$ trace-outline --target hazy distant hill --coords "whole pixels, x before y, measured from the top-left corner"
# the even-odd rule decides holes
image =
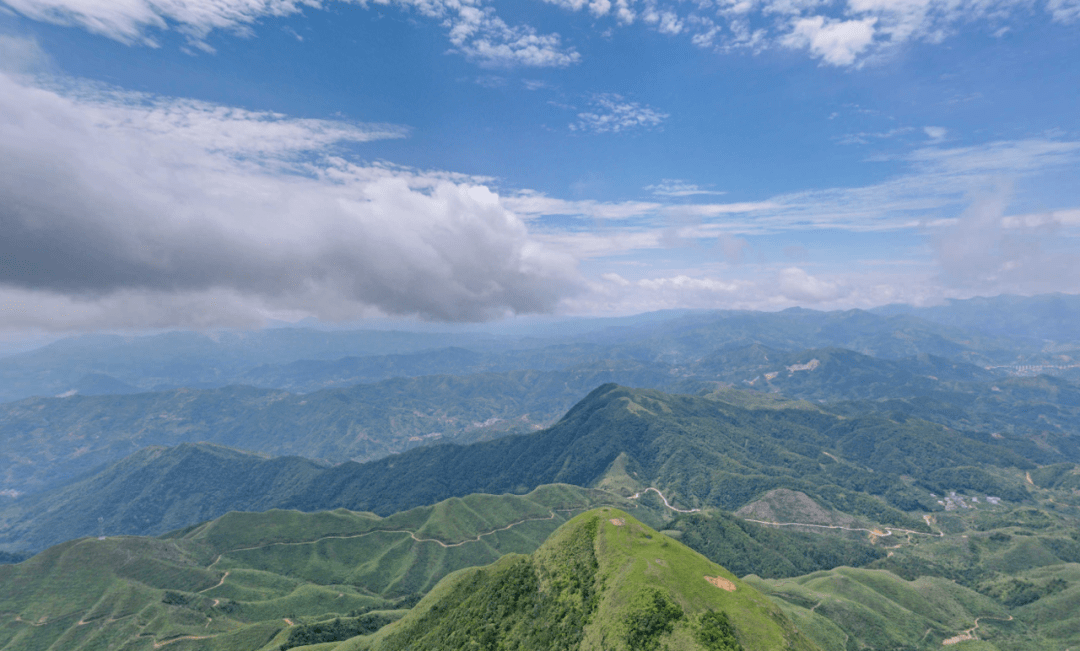
[[[284,328],[245,332],[197,333],[177,332],[141,337],[90,335],[62,340],[33,351],[0,358],[0,402],[76,391],[87,376],[109,376],[119,389],[126,385],[143,391],[179,388],[207,388],[246,383],[302,391],[415,375],[456,374],[523,369],[555,370],[613,358],[680,365],[692,363],[720,349],[757,344],[784,350],[841,347],[880,358],[895,359],[926,354],[984,364],[1015,364],[1045,350],[1049,343],[1028,336],[983,332],[966,321],[962,327],[887,310],[879,313],[856,310],[834,312],[793,309],[775,313],[736,311],[668,313],[621,320],[598,320],[565,327],[554,324],[541,336],[471,333],[448,334],[380,331],[327,331],[299,328]],[[1050,330],[1071,336],[1069,313],[1064,313]]]
[[[711,376],[739,387],[779,393],[792,398],[832,401],[842,400],[891,398],[917,395],[952,387],[955,382],[987,382],[999,379],[999,375],[978,366],[931,355],[889,360],[872,357],[842,348],[815,349],[799,351],[782,351],[759,345],[718,351],[692,366],[692,372],[695,377],[703,379]]]
[[[0,490],[34,492],[115,460],[140,447],[205,441],[276,455],[298,455],[332,462],[370,460],[437,441],[473,442],[515,432],[528,432],[552,423],[592,389],[605,381],[695,395],[713,392],[725,385],[822,403],[842,414],[875,412],[921,418],[957,429],[984,441],[996,434],[1010,434],[1014,447],[1024,442],[1023,454],[1040,463],[1051,463],[1080,454],[1080,385],[1057,378],[1008,378],[971,364],[930,355],[886,360],[839,348],[786,351],[756,344],[714,351],[680,365],[629,359],[603,359],[558,370],[530,370],[403,378],[297,395],[275,390],[232,387],[114,396],[73,395],[62,398],[38,398],[0,405],[0,431],[7,445],[0,452]],[[475,361],[486,357],[463,349],[434,350],[435,359]],[[538,351],[523,351],[520,360],[558,366],[556,362],[532,357]],[[388,362],[394,356],[346,359]]]
[[[86,376],[103,375],[143,391],[184,387],[209,387],[233,384],[244,371],[261,365],[285,363],[303,359],[337,359],[351,355],[398,354],[465,344],[482,346],[498,337],[482,334],[454,334],[377,331],[327,331],[299,328],[279,328],[255,331],[210,333],[174,332],[148,336],[88,335],[64,339],[33,351],[0,358],[0,403],[30,396],[54,395],[78,388]]]
[[[1050,341],[1065,343],[1080,343],[1080,296],[1057,293],[1027,297],[1023,296],[1003,295],[995,297],[979,297],[962,300],[949,298],[944,305],[918,308],[905,305],[891,305],[871,310],[876,313],[886,315],[907,314],[929,321],[955,327],[977,331],[993,337],[1004,337],[1029,341],[1035,346]]]

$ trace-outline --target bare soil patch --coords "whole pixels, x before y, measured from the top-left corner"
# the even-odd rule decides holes
[[[624,526],[626,521],[622,518],[613,518],[609,520],[613,525],[618,526]]]
[[[705,576],[704,579],[716,587],[733,593],[736,589],[735,584],[729,580],[722,577],[713,577]]]

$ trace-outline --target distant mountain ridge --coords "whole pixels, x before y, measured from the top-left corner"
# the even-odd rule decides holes
[[[1059,293],[1031,296],[1002,295],[994,297],[978,297],[967,299],[948,299],[943,305],[928,307],[914,307],[906,305],[890,305],[870,310],[875,313],[886,315],[907,314],[935,323],[982,332],[989,336],[1015,338],[1030,341],[1037,344],[1048,341],[1076,344],[1080,349],[1080,296]]]
[[[1066,306],[1060,310],[1044,309],[1027,322],[1046,336],[1037,340],[1011,327],[986,330],[964,305],[925,312],[892,306],[875,311],[852,310],[833,312],[793,309],[773,313],[740,311],[674,312],[564,326],[553,324],[545,337],[500,334],[369,331],[332,331],[297,328],[278,328],[249,332],[173,332],[144,337],[91,335],[62,340],[33,351],[0,358],[0,402],[70,392],[87,376],[106,375],[116,382],[116,393],[126,384],[141,391],[217,387],[243,383],[301,391],[435,372],[456,374],[531,368],[553,370],[612,358],[675,364],[690,363],[717,349],[759,344],[783,350],[842,347],[876,357],[893,359],[929,354],[981,364],[1010,364],[1045,350],[1048,335],[1064,337],[1058,343],[1075,343],[1075,297],[1058,296],[1029,299],[1027,305],[1058,302]],[[1013,299],[986,299],[980,315],[994,311],[1018,313]],[[455,347],[475,353],[476,357],[447,351]]]
[[[1080,449],[1080,384],[1057,378],[1008,378],[971,364],[930,355],[888,360],[836,348],[785,351],[754,344],[746,347],[721,349],[682,365],[624,359],[604,360],[557,370],[529,370],[404,378],[298,395],[271,389],[233,387],[113,396],[72,395],[62,398],[38,398],[0,405],[0,431],[7,445],[0,452],[0,490],[28,493],[53,486],[127,455],[135,447],[203,441],[275,455],[297,455],[331,462],[371,460],[426,444],[449,441],[467,443],[548,426],[599,384],[610,382],[680,393],[709,394],[725,386],[828,404],[857,401],[858,405],[837,406],[839,413],[901,413],[985,436],[998,432],[1045,440],[1051,447]],[[1048,450],[1042,457],[1029,457],[1044,464],[1061,460]],[[472,357],[475,353],[459,350],[455,355]]]

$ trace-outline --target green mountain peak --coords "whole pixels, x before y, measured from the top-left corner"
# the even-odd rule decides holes
[[[564,524],[532,555],[509,555],[486,567],[466,569],[447,576],[405,618],[369,637],[356,638],[338,646],[339,651],[502,649],[641,651],[676,649],[683,651],[716,651],[817,650],[766,596],[703,556],[615,508],[606,507],[585,512]]]

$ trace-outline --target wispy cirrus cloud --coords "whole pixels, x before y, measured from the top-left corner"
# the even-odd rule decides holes
[[[646,186],[644,189],[655,195],[673,197],[683,197],[703,195],[724,195],[725,191],[718,191],[702,188],[695,184],[676,179],[664,179],[658,184]]]
[[[909,171],[879,183],[860,187],[832,188],[776,195],[761,201],[737,202],[670,203],[665,201],[608,203],[563,201],[535,194],[528,197],[532,204],[512,204],[515,211],[536,221],[547,215],[574,216],[591,221],[605,211],[617,212],[621,220],[607,222],[608,229],[547,229],[537,222],[537,236],[585,261],[669,248],[673,244],[693,246],[719,246],[728,260],[740,262],[747,237],[826,232],[864,234],[908,232],[920,237],[948,231],[964,220],[975,198],[982,196],[1001,178],[1017,179],[1070,169],[1080,163],[1080,142],[1037,138],[964,147],[926,146],[903,157]],[[1049,212],[1012,215],[1003,210],[994,216],[994,243],[1016,238],[1038,239],[1053,231],[1056,239],[1080,237],[1080,214],[1073,207]],[[1060,275],[1047,271],[1045,278],[1061,280]]]
[[[613,220],[623,220],[657,213],[665,205],[658,202],[625,201],[621,202],[605,202],[593,200],[568,200],[552,197],[532,190],[524,190],[502,198],[502,204],[517,214],[527,218],[533,218],[549,216],[572,216],[592,219]]]

